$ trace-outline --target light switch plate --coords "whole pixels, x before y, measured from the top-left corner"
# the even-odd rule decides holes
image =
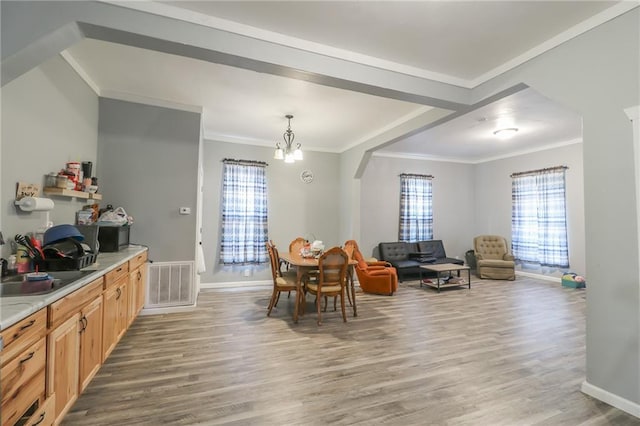
[[[191,209],[188,207],[180,207],[179,209],[179,213],[182,215],[187,215],[191,214]]]

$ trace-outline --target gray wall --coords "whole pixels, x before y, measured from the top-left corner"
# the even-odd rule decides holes
[[[99,184],[104,197],[100,205],[112,204],[115,208],[121,206],[136,220],[131,229],[131,242],[148,245],[150,259],[156,261],[195,261],[197,178],[198,151],[200,140],[200,114],[110,99],[101,98],[98,142]],[[179,207],[191,207],[192,215],[179,215]]]
[[[223,266],[219,263],[220,237],[220,207],[223,169],[222,159],[229,158],[267,162],[268,206],[269,237],[281,250],[288,249],[289,242],[299,236],[322,240],[326,247],[344,244],[339,239],[339,158],[337,154],[304,151],[304,160],[293,164],[286,164],[281,160],[273,160],[273,148],[205,140],[203,146],[204,189],[203,204],[203,246],[207,272],[201,276],[201,283],[213,283],[264,280],[270,279],[270,272],[265,265],[257,267]],[[306,168],[314,173],[314,182],[307,184],[301,181],[300,174]],[[249,274],[248,278],[243,275],[246,270]]]
[[[404,173],[430,174],[434,176],[433,191],[434,239],[442,239],[448,256],[464,258],[464,252],[472,247],[471,237],[473,229],[474,209],[474,200],[473,165],[448,162],[377,157],[371,159],[362,177],[361,184],[361,235],[359,241],[360,249],[367,255],[379,256],[376,250],[377,243],[384,241],[398,241],[399,194],[400,186],[399,174]]]
[[[640,295],[637,230],[639,213],[636,209],[632,126],[623,109],[640,104],[640,9],[637,8],[545,53],[475,89],[474,96],[481,98],[523,81],[546,96],[580,113],[583,118],[584,185],[585,209],[585,250],[586,273],[588,281],[586,338],[587,384],[603,391],[599,396],[616,395],[638,405],[640,400]]]
[[[96,163],[97,149],[98,97],[77,75],[61,57],[57,56],[2,87],[1,197],[2,201],[1,222],[5,239],[12,238],[17,233],[33,232],[45,222],[45,212],[23,212],[16,209],[14,204],[17,181],[22,181],[44,185],[44,175],[52,171],[56,172],[65,167],[66,161],[93,161],[95,173],[99,168]],[[75,223],[75,212],[87,204],[87,200],[64,197],[44,196],[54,200],[55,208],[50,213],[50,219],[56,224]],[[10,249],[8,245],[3,247],[2,257],[8,256]]]
[[[511,173],[562,165],[570,167],[566,172],[566,192],[568,236],[570,269],[579,274],[586,274],[585,255],[583,163],[582,143],[557,148],[479,164],[475,168],[475,193],[476,201],[474,210],[475,222],[474,235],[487,234],[503,235],[511,242]],[[526,270],[529,272],[546,274],[559,277],[563,272],[552,269]]]

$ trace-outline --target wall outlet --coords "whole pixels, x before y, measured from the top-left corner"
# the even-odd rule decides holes
[[[179,213],[182,215],[187,215],[191,214],[191,209],[188,207],[180,207],[179,209]]]

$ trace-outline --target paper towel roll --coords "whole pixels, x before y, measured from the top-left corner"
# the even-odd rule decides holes
[[[15,203],[24,211],[45,211],[50,210],[54,208],[54,204],[53,200],[47,198],[29,197],[24,197]]]

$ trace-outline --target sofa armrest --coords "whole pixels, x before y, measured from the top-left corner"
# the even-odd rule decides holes
[[[476,260],[483,260],[483,255],[479,253],[477,253],[475,254]]]
[[[513,255],[511,254],[506,254],[503,256],[503,260],[510,261],[514,261],[515,259]]]
[[[373,262],[367,261],[367,265],[370,267],[389,267],[393,266],[388,262],[382,261],[377,261]]]
[[[383,270],[387,268],[387,266],[385,265],[368,265],[368,267],[366,268],[360,268],[358,269],[370,271]]]

